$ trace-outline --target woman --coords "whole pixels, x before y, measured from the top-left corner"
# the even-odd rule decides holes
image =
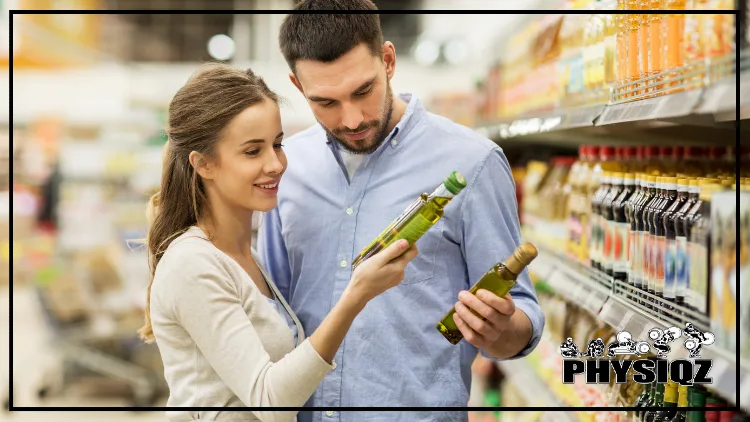
[[[333,358],[354,318],[371,299],[402,281],[406,264],[417,255],[416,247],[408,250],[406,242],[394,244],[356,268],[342,297],[312,335],[307,339],[298,319],[261,266],[251,247],[253,213],[271,210],[277,205],[277,188],[286,167],[277,96],[250,70],[242,71],[218,64],[204,65],[177,93],[168,107],[168,143],[160,192],[152,198],[151,209],[156,210],[147,239],[152,280],[149,290],[145,325],[140,332],[145,341],[156,341],[164,363],[165,377],[170,388],[169,407],[303,406],[326,374],[336,367]],[[286,421],[295,419],[296,412],[227,412],[168,412],[173,421],[210,420],[243,420]]]

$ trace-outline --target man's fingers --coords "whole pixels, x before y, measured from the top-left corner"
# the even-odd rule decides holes
[[[490,306],[502,314],[509,316],[513,315],[515,311],[515,306],[510,293],[506,294],[505,297],[500,297],[486,290],[480,289],[477,293],[477,297],[485,304]]]
[[[398,257],[409,247],[409,243],[405,240],[401,239],[388,246],[388,247],[372,256],[369,260],[375,260],[378,267],[382,267]]]
[[[482,316],[487,319],[491,319],[497,312],[494,308],[486,304],[480,299],[476,296],[472,294],[467,291],[461,291],[458,296],[461,302],[469,308],[473,310]]]
[[[483,344],[483,340],[482,336],[472,329],[463,319],[458,313],[455,313],[453,317],[457,327],[462,334],[465,340],[476,347],[480,348],[484,348]]]
[[[471,329],[485,337],[491,337],[495,330],[494,329],[489,321],[485,321],[478,317],[467,307],[462,303],[460,302],[455,305],[456,311],[463,321],[467,323]]]

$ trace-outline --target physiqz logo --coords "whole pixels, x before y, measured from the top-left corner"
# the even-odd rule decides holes
[[[587,384],[610,383],[610,372],[615,372],[615,382],[621,384],[626,383],[630,373],[634,382],[642,384],[658,383],[666,384],[669,379],[681,385],[706,384],[712,383],[709,373],[713,362],[709,359],[700,359],[702,347],[713,344],[716,338],[712,332],[703,332],[689,322],[684,329],[670,327],[666,329],[654,328],[647,332],[652,343],[633,339],[629,331],[619,331],[615,340],[605,347],[601,337],[591,340],[583,354],[570,337],[560,347],[560,353],[564,357],[562,375],[564,384],[574,384],[575,375],[584,374]],[[689,353],[689,359],[667,360],[673,342],[681,338],[685,339],[682,345]],[[617,356],[634,356],[642,359],[617,359]],[[645,358],[652,350],[656,356],[654,360]],[[579,358],[590,358],[585,360]]]

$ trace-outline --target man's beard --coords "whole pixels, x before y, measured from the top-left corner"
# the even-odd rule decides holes
[[[318,120],[320,124],[324,129],[329,140],[335,142],[346,151],[353,154],[363,155],[367,155],[375,151],[384,141],[387,136],[388,123],[392,115],[393,109],[393,95],[390,83],[386,78],[387,89],[383,113],[379,121],[373,121],[366,123],[362,123],[359,127],[354,130],[338,130],[338,132],[345,133],[359,133],[372,127],[376,128],[375,136],[356,141],[348,140],[333,133]],[[357,145],[352,145],[348,142],[353,142]]]

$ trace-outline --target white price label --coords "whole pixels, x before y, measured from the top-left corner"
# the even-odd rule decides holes
[[[567,114],[564,125],[567,128],[593,126],[595,121],[602,113],[605,107],[606,106],[599,106],[595,107],[591,107],[578,109],[572,111]]]
[[[636,121],[653,118],[662,100],[661,98],[655,98],[608,106],[596,124],[598,126],[633,121]]]

